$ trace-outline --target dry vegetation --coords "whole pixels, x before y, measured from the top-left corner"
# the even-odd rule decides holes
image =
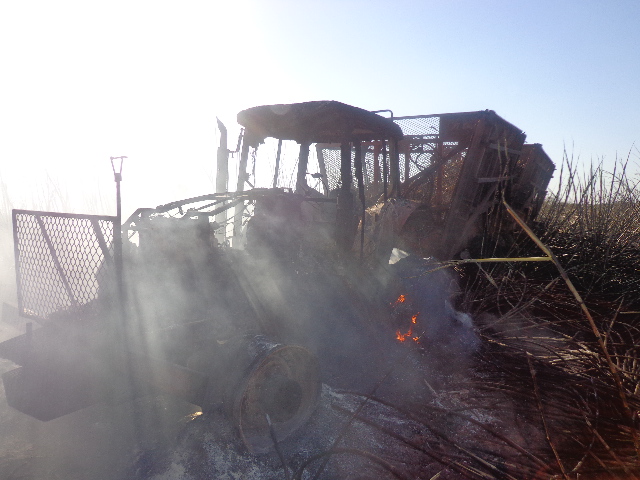
[[[478,368],[482,380],[474,386],[479,390],[507,392],[540,425],[545,437],[545,448],[537,451],[511,448],[512,456],[504,458],[503,465],[517,465],[518,478],[625,479],[640,478],[640,395],[640,193],[637,180],[627,175],[627,163],[619,163],[613,172],[607,172],[599,165],[580,177],[573,163],[565,160],[560,173],[560,189],[549,196],[534,228],[536,236],[557,256],[561,268],[550,262],[523,262],[465,265],[458,267],[466,280],[464,307],[478,316],[485,346],[478,356]],[[524,231],[517,238],[508,257],[540,256],[545,254]],[[510,478],[498,475],[485,464],[482,478]],[[576,293],[560,274],[563,268]],[[486,257],[496,252],[485,251]]]

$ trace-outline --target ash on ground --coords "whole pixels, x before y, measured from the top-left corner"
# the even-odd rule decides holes
[[[426,260],[408,258],[395,264],[398,289],[385,301],[393,306],[390,320],[386,313],[377,313],[386,321],[369,324],[349,320],[363,315],[346,298],[332,307],[342,315],[328,316],[327,324],[310,324],[317,329],[315,352],[319,356],[324,381],[318,407],[308,423],[287,439],[275,439],[273,452],[259,455],[248,451],[229,416],[215,410],[202,415],[194,405],[165,396],[148,396],[114,405],[97,405],[43,424],[13,411],[0,416],[0,426],[12,429],[13,435],[2,440],[6,454],[0,457],[1,478],[37,480],[46,478],[120,480],[280,479],[351,480],[398,478],[507,478],[518,469],[513,460],[527,451],[541,452],[545,443],[537,419],[530,416],[531,405],[519,405],[502,392],[476,388],[486,380],[479,359],[492,357],[477,335],[469,317],[456,311],[448,304],[450,279],[445,275],[420,276],[428,267]],[[523,478],[532,478],[536,468],[544,468],[543,453],[536,453],[535,464]],[[301,296],[300,310],[314,307],[308,296]],[[331,333],[340,325],[344,341]],[[3,370],[11,369],[8,361]]]
[[[280,451],[257,455],[249,453],[227,416],[215,413],[195,416],[185,427],[176,445],[149,450],[137,460],[129,476],[135,480],[266,479],[344,479],[351,480],[404,478],[447,479],[472,478],[507,478],[518,470],[512,459],[522,455],[518,448],[536,451],[545,443],[540,429],[525,411],[505,396],[477,392],[472,388],[475,374],[470,371],[457,373],[423,382],[430,393],[419,400],[415,397],[391,401],[375,394],[367,395],[339,390],[323,385],[319,406],[307,425],[295,434],[277,445]],[[398,364],[399,372],[417,367],[409,364]]]
[[[520,450],[538,452],[545,439],[535,419],[531,418],[531,405],[518,405],[506,395],[477,389],[476,384],[487,380],[474,359],[486,355],[482,351],[443,374],[434,374],[431,367],[436,356],[454,361],[435,348],[430,352],[416,344],[402,344],[400,351],[405,351],[387,371],[378,371],[378,387],[366,393],[345,391],[323,385],[318,408],[308,423],[292,436],[278,443],[281,455],[276,452],[254,455],[246,449],[230,417],[213,411],[203,415],[191,404],[165,396],[149,396],[115,405],[97,405],[49,422],[40,422],[4,407],[0,413],[1,439],[0,471],[2,478],[16,480],[66,479],[139,480],[260,479],[343,479],[352,480],[402,478],[508,478],[508,474],[518,471],[513,459],[526,460]],[[13,367],[6,361],[2,371]]]

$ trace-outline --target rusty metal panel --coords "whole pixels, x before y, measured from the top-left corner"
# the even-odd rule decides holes
[[[393,118],[406,135],[400,144],[401,159],[399,164],[404,165],[403,197],[422,203],[429,210],[428,215],[435,230],[435,238],[440,244],[440,256],[449,257],[477,232],[474,224],[480,216],[479,209],[485,211],[490,203],[490,199],[507,178],[513,175],[525,138],[523,132],[491,111],[455,113]]]
[[[393,121],[400,127],[404,136],[398,145],[402,198],[421,204],[406,228],[416,232],[424,230],[418,223],[428,222],[429,243],[434,247],[424,254],[433,254],[443,258],[449,258],[462,250],[472,237],[486,233],[486,218],[490,211],[494,225],[489,233],[495,237],[503,224],[502,213],[495,208],[503,192],[529,220],[534,218],[542,203],[548,183],[554,169],[553,163],[539,147],[524,147],[525,133],[490,110],[485,111],[394,117]],[[367,205],[371,206],[380,201],[384,183],[384,172],[388,172],[389,149],[381,142],[362,142],[363,170],[366,189]],[[318,145],[319,157],[323,157],[329,191],[339,186],[339,152],[338,145]]]
[[[449,205],[469,143],[468,120],[462,120],[476,117],[478,112],[460,114],[429,115],[406,117],[396,117],[392,119],[402,130],[404,137],[398,144],[402,196],[433,204]],[[370,204],[375,203],[383,190],[383,175],[386,168],[389,172],[389,148],[384,141],[362,142],[363,170],[364,182],[367,187],[367,196]],[[333,190],[338,187],[340,180],[340,150],[337,144],[319,144],[319,153],[323,158],[329,190]],[[441,136],[441,123],[444,130]],[[434,167],[438,167],[438,171],[434,172]]]
[[[50,320],[53,314],[78,313],[95,300],[113,262],[113,249],[115,217],[18,210],[13,210],[14,242],[19,311],[21,315],[43,321]]]
[[[522,154],[518,161],[517,167],[519,174],[514,182],[513,189],[513,197],[511,200],[511,206],[520,211],[529,221],[534,220],[539,212],[545,197],[547,188],[555,170],[555,165],[545,152],[540,144],[525,144],[522,149]]]

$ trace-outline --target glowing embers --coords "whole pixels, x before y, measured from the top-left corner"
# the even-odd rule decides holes
[[[396,340],[400,342],[404,342],[408,340],[412,340],[416,343],[420,343],[420,336],[414,333],[414,329],[417,327],[418,319],[420,312],[411,315],[409,328],[403,333],[402,329],[396,330],[395,335]],[[398,298],[392,305],[396,319],[402,319],[407,317],[406,310],[410,307],[405,294],[401,294]]]
[[[192,421],[203,415],[203,412],[200,410],[188,415],[187,416],[183,418],[188,422]]]
[[[405,303],[406,299],[406,296],[403,294],[401,294],[392,306],[395,307],[403,303]]]
[[[420,336],[414,335],[413,331],[414,327],[417,323],[417,319],[420,313],[418,312],[411,317],[411,324],[407,332],[403,333],[399,330],[396,331],[396,339],[400,342],[405,342],[408,338],[419,344]]]

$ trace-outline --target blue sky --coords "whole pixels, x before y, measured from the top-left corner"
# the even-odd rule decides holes
[[[54,183],[76,210],[98,205],[110,211],[113,180],[108,156],[129,155],[124,168],[125,215],[134,209],[212,190],[216,143],[215,116],[221,117],[233,133],[237,111],[254,105],[332,99],[369,109],[391,108],[398,116],[491,109],[526,132],[529,142],[542,143],[551,157],[559,163],[564,146],[584,163],[603,158],[607,166],[618,156],[625,158],[640,135],[640,1],[354,1],[162,1],[62,2],[3,2],[0,11],[0,58],[3,83],[0,96],[0,175],[16,207],[41,208],[43,183]],[[636,170],[640,155],[636,147],[631,156]]]

